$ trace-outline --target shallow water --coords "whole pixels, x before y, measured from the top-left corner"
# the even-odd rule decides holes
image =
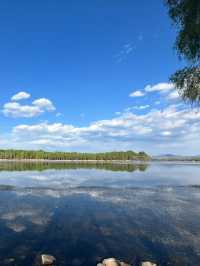
[[[200,164],[161,164],[157,163],[133,165],[107,165],[55,164],[30,164],[0,163],[0,265],[35,265],[35,260],[40,253],[49,253],[57,257],[57,265],[95,265],[104,258],[113,256],[136,265],[143,260],[155,261],[159,265],[199,265],[200,255]]]

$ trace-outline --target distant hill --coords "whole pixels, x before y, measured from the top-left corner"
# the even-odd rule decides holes
[[[161,155],[157,156],[159,157],[179,157],[179,155],[171,154],[163,154]]]
[[[172,154],[162,154],[164,155],[152,156],[152,160],[170,161],[200,161],[200,155],[190,156],[185,156],[184,154],[184,156]]]

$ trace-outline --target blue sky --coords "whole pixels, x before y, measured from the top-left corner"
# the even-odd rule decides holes
[[[171,73],[183,66],[185,62],[180,62],[173,47],[176,32],[168,17],[166,8],[161,0],[148,1],[116,0],[105,1],[101,0],[91,1],[24,1],[1,1],[0,6],[1,13],[0,20],[0,66],[1,74],[0,85],[1,93],[0,104],[1,108],[0,119],[0,144],[2,148],[15,148],[78,151],[100,151],[125,149],[144,150],[152,154],[175,153],[194,154],[199,153],[199,114],[181,102],[173,86],[168,80]]]

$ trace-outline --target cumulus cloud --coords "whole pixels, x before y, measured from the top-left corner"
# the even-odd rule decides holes
[[[13,101],[17,101],[30,98],[31,96],[29,93],[22,91],[12,96],[11,100]]]
[[[143,89],[147,92],[160,92],[169,91],[173,89],[174,89],[174,85],[171,83],[157,83],[159,84],[152,85],[148,85]]]
[[[162,147],[169,151],[169,147],[177,147],[182,145],[186,148],[188,142],[188,147],[193,143],[199,143],[200,113],[198,113],[193,110],[181,110],[175,104],[163,110],[152,110],[145,114],[140,115],[130,112],[126,112],[112,119],[106,120],[101,120],[94,122],[87,126],[83,127],[77,127],[73,125],[58,123],[41,123],[33,125],[19,125],[14,128],[12,134],[16,141],[21,142],[27,142],[27,144],[39,148],[65,148],[81,150],[97,150],[120,149],[142,149],[146,150],[149,146],[151,151],[155,151]]]
[[[180,96],[177,90],[173,90],[175,91],[170,92],[167,97],[169,100],[175,100],[180,98]]]
[[[32,104],[38,107],[43,110],[45,110],[45,109],[49,111],[54,111],[55,109],[55,108],[52,102],[48,99],[44,98],[39,98],[41,99],[38,99],[34,101],[33,102]]]
[[[141,97],[145,95],[145,93],[139,90],[135,91],[132,92],[132,94],[131,92],[129,96],[132,97]]]
[[[19,117],[23,117],[28,118],[32,117],[37,116],[43,112],[43,110],[36,106],[26,105],[22,105],[16,102],[10,102],[5,104],[4,103],[3,110],[4,111],[2,111],[5,116],[8,116],[16,118]]]
[[[147,94],[152,93],[165,94],[166,98],[169,100],[176,100],[180,97],[177,90],[176,89],[173,83],[161,82],[163,83],[158,83],[153,85],[149,85],[145,86],[143,90],[137,90],[132,92],[129,96],[132,97],[141,97]],[[155,103],[155,104],[159,104],[161,102],[157,100]],[[163,98],[163,95],[162,96]]]
[[[132,92],[129,96],[132,97],[141,97],[145,95],[147,93],[156,92],[163,93],[161,92],[166,92],[166,93],[171,91],[171,90],[175,89],[174,85],[171,83],[166,83],[162,82],[164,83],[160,83],[153,85],[149,85],[145,86],[144,90],[137,90]]]
[[[123,149],[145,150],[149,152],[162,152],[163,148],[167,152],[171,152],[175,147],[176,151],[183,149],[182,152],[193,150],[197,152],[200,145],[199,135],[200,121],[200,113],[195,109],[188,109],[182,104],[174,104],[164,108],[169,104],[168,100],[164,105],[157,98],[153,105],[159,109],[150,109],[150,105],[144,103],[127,108],[121,112],[117,112],[115,118],[95,121],[85,126],[80,127],[73,125],[61,123],[37,123],[32,125],[24,124],[15,126],[10,134],[6,136],[0,136],[0,143],[2,147],[8,147],[34,149],[53,149],[85,151],[99,151]],[[4,105],[3,112],[6,116],[19,117],[33,117],[45,112],[54,111],[55,107],[51,101],[45,98],[35,99],[30,105],[23,105],[17,102],[9,102]],[[178,99],[178,94],[172,84],[166,83],[159,83],[152,86],[146,86],[144,90],[131,92],[131,97],[139,97],[152,92],[160,93],[165,92],[162,102],[163,103],[165,99],[170,100]],[[136,112],[136,110],[145,110],[145,112]]]
[[[37,116],[45,112],[45,111],[49,111],[48,112],[56,110],[56,109],[53,104],[49,99],[44,98],[40,98],[33,101],[32,104],[24,105],[16,101],[18,101],[24,99],[26,99],[30,97],[30,94],[29,94],[25,92],[19,92],[19,93],[15,95],[11,98],[11,102],[6,103],[3,105],[3,109],[2,111],[5,116],[9,117],[18,118],[20,117],[29,118]]]

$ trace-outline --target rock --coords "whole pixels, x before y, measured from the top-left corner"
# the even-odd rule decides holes
[[[151,262],[145,261],[147,262],[142,262],[141,266],[157,266],[157,265]]]
[[[52,265],[53,266],[54,265],[56,261],[55,257],[54,257],[51,255],[43,254],[42,256],[41,254],[41,259],[42,265],[50,265],[48,266]]]
[[[131,265],[124,262],[118,260],[114,258],[107,258],[109,259],[104,259],[102,263],[98,263],[97,266],[131,266]]]
[[[109,259],[104,259],[103,261],[103,265],[106,266],[120,266],[120,262],[114,258],[107,258]]]

